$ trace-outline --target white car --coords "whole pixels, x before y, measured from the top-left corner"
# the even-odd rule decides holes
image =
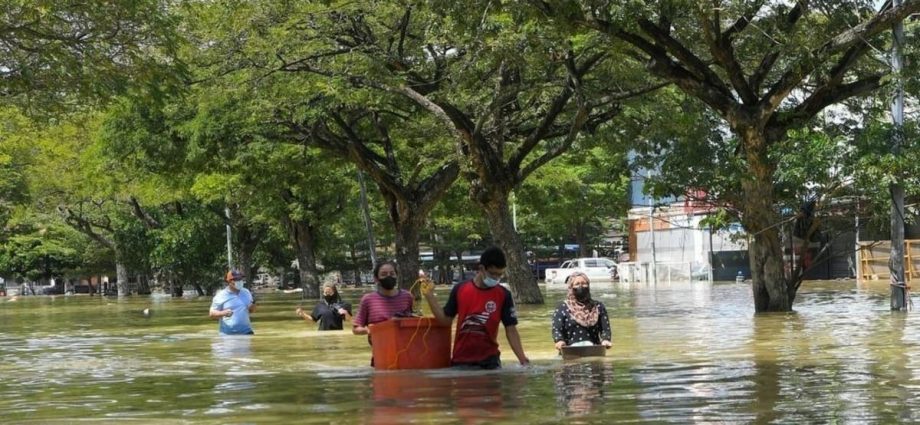
[[[612,282],[617,274],[617,264],[612,259],[601,257],[591,257],[589,258],[579,258],[566,261],[558,268],[546,269],[545,282],[548,284],[563,284],[568,276],[577,271],[585,273],[592,282]]]

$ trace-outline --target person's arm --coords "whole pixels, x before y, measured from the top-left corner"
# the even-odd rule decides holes
[[[250,314],[256,310],[256,303],[255,298],[251,291],[247,289],[243,288],[242,290],[245,290],[247,295],[248,295],[249,301],[247,308]]]
[[[506,298],[502,304],[501,317],[501,321],[505,328],[506,337],[514,353],[517,357],[521,365],[525,366],[529,364],[529,360],[524,352],[519,333],[516,327],[518,323],[515,305],[511,292],[506,288],[502,287]]]
[[[339,308],[338,313],[342,316],[343,320],[348,321],[352,320],[352,316],[350,312],[350,308],[346,306],[343,306]]]
[[[209,310],[209,318],[216,319],[220,319],[224,317],[230,317],[233,313],[231,309],[223,309],[223,302],[217,300],[216,295],[214,300],[212,300],[212,304]]]
[[[368,327],[367,318],[369,317],[368,312],[369,299],[365,296],[360,300],[358,312],[353,323],[353,328],[352,330],[354,335],[368,335],[370,332]]]
[[[560,306],[554,313],[552,321],[552,334],[555,350],[561,350],[566,344],[566,320],[564,306]]]
[[[227,309],[219,310],[212,307],[209,311],[209,317],[215,319],[219,319],[223,317],[228,317],[232,315],[232,311],[231,309]]]
[[[314,318],[310,315],[305,313],[305,311],[301,308],[303,307],[297,307],[295,310],[295,314],[299,316],[301,318],[306,321],[308,320],[312,322],[315,322]]]
[[[529,365],[529,360],[524,352],[519,333],[515,325],[507,326],[506,324],[505,329],[506,337],[514,353],[522,366]]]
[[[612,341],[612,333],[611,328],[609,322],[609,318],[605,306],[600,303],[599,310],[600,308],[598,320],[601,326],[601,343],[604,347],[609,348],[612,346],[611,339]]]
[[[448,316],[438,302],[436,297],[434,294],[434,285],[423,287],[423,294],[433,314],[440,324],[446,326],[450,326],[453,320],[453,316]],[[449,297],[449,301],[453,297],[455,297],[455,289],[453,289]]]

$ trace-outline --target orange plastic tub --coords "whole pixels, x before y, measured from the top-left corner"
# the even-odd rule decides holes
[[[444,368],[450,366],[451,345],[451,328],[440,324],[434,317],[412,317],[408,318],[394,318],[386,321],[371,325],[371,332],[372,348],[375,368],[384,370],[403,369],[427,369]]]

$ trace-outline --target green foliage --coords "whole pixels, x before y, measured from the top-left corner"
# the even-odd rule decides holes
[[[90,102],[101,100],[115,93],[124,92],[133,88],[161,92],[168,84],[177,82],[182,76],[182,67],[174,61],[174,49],[177,43],[175,32],[176,21],[170,14],[172,2],[157,0],[122,0],[99,2],[83,2],[38,0],[5,2],[0,12],[0,25],[3,29],[5,43],[0,44],[0,66],[4,71],[0,89],[6,103],[14,103],[41,114],[64,108],[80,109]]]

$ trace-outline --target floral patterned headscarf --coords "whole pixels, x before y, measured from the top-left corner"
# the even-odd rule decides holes
[[[590,293],[584,302],[579,302],[574,293],[573,284],[577,277],[583,277],[590,289],[590,281],[586,274],[579,272],[575,272],[569,276],[566,280],[568,288],[568,292],[565,303],[571,315],[578,324],[585,327],[589,327],[593,326],[597,323],[599,315],[599,304],[591,299]]]

